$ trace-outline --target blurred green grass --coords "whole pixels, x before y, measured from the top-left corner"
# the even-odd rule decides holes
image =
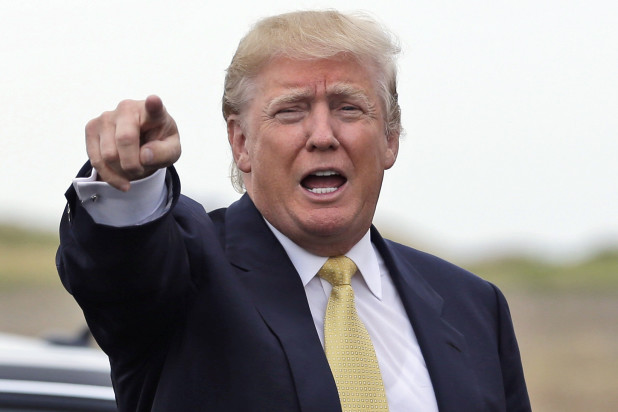
[[[519,290],[528,291],[565,293],[569,292],[580,293],[614,293],[618,291],[618,249],[603,251],[581,261],[566,263],[555,263],[527,257],[520,257],[512,256],[485,260],[472,264],[464,265],[467,269],[483,278],[488,280],[507,290]]]
[[[47,232],[30,229],[0,223],[0,287],[5,288],[17,286],[58,284],[58,280],[55,267],[55,254],[58,244],[58,236]]]

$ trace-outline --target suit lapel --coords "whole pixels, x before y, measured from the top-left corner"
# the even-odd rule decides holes
[[[284,250],[270,230],[248,196],[244,195],[240,200],[229,207],[226,213],[225,234],[226,254],[231,263],[237,267],[241,280],[253,296],[257,309],[266,323],[279,340],[288,359],[302,411],[333,411],[339,409],[339,399],[335,384],[324,352],[315,329],[303,286],[299,276]]]
[[[399,293],[418,340],[422,352],[431,378],[440,411],[462,410],[474,410],[480,396],[477,380],[469,363],[466,340],[459,331],[442,318],[443,299],[425,280],[409,259],[405,259],[380,236],[376,229],[372,227],[372,241],[379,251],[387,266],[394,283]]]

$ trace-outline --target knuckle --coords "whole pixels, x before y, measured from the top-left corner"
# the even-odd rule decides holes
[[[113,122],[115,118],[115,112],[113,111],[106,111],[101,113],[101,114],[98,118],[94,119],[93,120],[103,125],[108,124]]]
[[[120,161],[120,167],[125,171],[130,173],[141,170],[141,165],[138,158],[133,156],[129,156],[131,157],[120,158],[119,163]]]
[[[113,112],[107,111],[97,117],[92,119],[86,123],[85,130],[87,136],[97,135],[101,132],[106,128],[109,128],[109,125],[114,123],[114,118],[115,116]]]
[[[104,164],[101,157],[90,157],[90,162],[93,167],[98,170],[100,170],[103,168]]]
[[[117,141],[118,146],[129,146],[133,144],[137,144],[137,143],[139,139],[139,134],[137,133],[132,133],[128,131],[123,131],[125,132],[118,133],[115,137],[116,143]]]
[[[114,111],[115,115],[124,116],[128,115],[133,116],[139,111],[139,102],[135,100],[131,100],[127,99],[128,100],[122,100],[118,105]]]
[[[85,132],[87,136],[97,133],[97,132],[99,125],[98,117],[87,122],[86,126],[85,127]]]
[[[116,110],[119,111],[129,110],[133,108],[136,103],[136,101],[134,100],[127,99],[120,101],[117,106]]]
[[[118,161],[119,160],[119,156],[118,151],[113,148],[101,148],[101,154],[100,152],[101,159],[103,162],[108,163],[114,163]]]

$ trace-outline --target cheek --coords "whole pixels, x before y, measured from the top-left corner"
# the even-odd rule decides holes
[[[368,139],[358,145],[356,154],[354,159],[357,166],[361,168],[362,173],[374,175],[379,171],[383,171],[385,166],[386,154],[386,145],[378,144],[373,136],[370,140]]]
[[[305,144],[293,133],[280,133],[274,136],[264,136],[260,142],[256,145],[254,159],[259,158],[264,167],[268,167],[274,169],[291,169],[303,148]]]
[[[359,177],[360,183],[359,189],[363,191],[368,197],[372,197],[377,193],[379,193],[384,173],[388,166],[385,162],[386,156],[386,148],[382,145],[374,145],[368,144],[361,147],[352,160]]]
[[[277,141],[265,139],[253,147],[251,151],[252,163],[252,174],[254,181],[258,184],[262,191],[269,191],[272,189],[279,191],[293,178],[294,157],[288,145],[284,144],[277,144]]]

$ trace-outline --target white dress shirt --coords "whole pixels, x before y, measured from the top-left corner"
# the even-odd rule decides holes
[[[381,372],[389,406],[390,412],[417,411],[429,412],[438,410],[433,389],[425,362],[407,314],[382,258],[371,242],[369,230],[365,235],[346,255],[356,263],[359,272],[350,281],[355,294],[355,304],[360,318],[365,325],[373,343]],[[286,251],[302,280],[317,333],[324,347],[324,319],[332,285],[327,281],[316,275],[328,258],[311,254],[293,242],[267,222],[269,226]]]
[[[355,295],[355,302],[359,316],[365,325],[374,345],[384,384],[390,412],[417,411],[430,412],[439,411],[426,365],[409,319],[383,260],[371,242],[369,231],[346,255],[356,263],[359,272],[353,277],[351,282]],[[132,183],[129,192],[121,192],[102,182],[96,182],[96,171],[91,177],[74,179],[73,183],[80,200],[95,222],[118,227],[145,223],[155,219],[164,213],[168,204],[168,191],[165,185],[165,171],[162,169],[149,177]],[[320,342],[324,345],[323,325],[326,308],[332,286],[316,274],[328,258],[311,254],[297,245],[266,221],[269,227],[283,246],[300,276],[305,289],[309,306]]]

